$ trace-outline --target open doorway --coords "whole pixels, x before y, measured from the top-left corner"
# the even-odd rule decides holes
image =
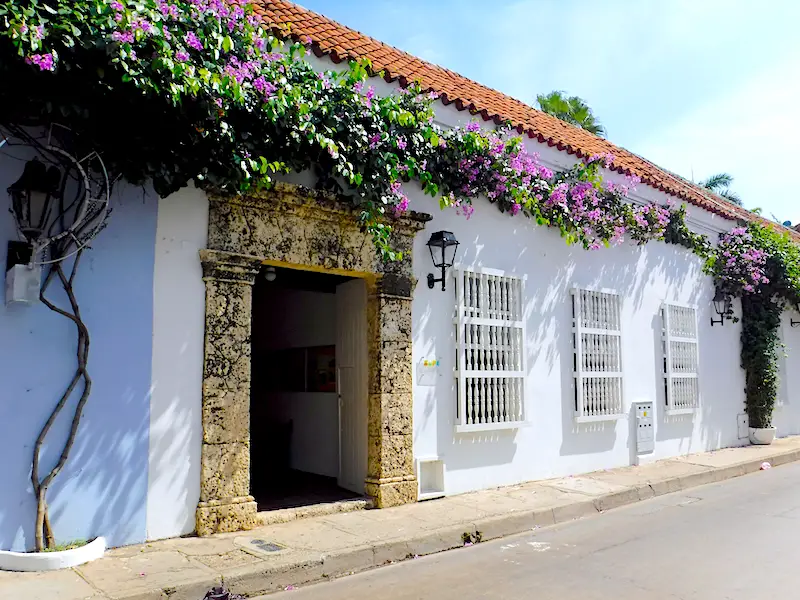
[[[330,274],[283,268],[265,267],[256,279],[253,291],[252,329],[252,374],[250,412],[251,466],[251,491],[261,511],[295,507],[357,498],[363,495],[366,472],[367,438],[367,390],[366,287],[363,280]]]

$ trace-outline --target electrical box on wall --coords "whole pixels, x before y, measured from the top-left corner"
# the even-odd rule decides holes
[[[420,360],[417,366],[417,385],[422,386],[436,386],[439,375],[439,359],[434,358]]]
[[[636,443],[636,455],[646,454],[654,452],[655,446],[655,425],[654,402],[637,402],[633,404],[635,413]]]
[[[29,305],[38,302],[41,283],[41,267],[17,264],[12,266],[6,273],[5,284],[5,301],[6,305],[20,304],[25,305]]]

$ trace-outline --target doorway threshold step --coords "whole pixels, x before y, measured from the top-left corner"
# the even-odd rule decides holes
[[[373,500],[369,498],[357,498],[332,502],[328,502],[297,507],[264,511],[258,511],[257,520],[259,526],[263,526],[289,522],[294,520],[369,509],[373,508]]]

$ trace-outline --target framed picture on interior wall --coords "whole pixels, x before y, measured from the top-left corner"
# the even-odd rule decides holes
[[[312,347],[307,349],[307,391],[313,392],[336,393],[336,377],[335,346],[320,346],[318,347]]]

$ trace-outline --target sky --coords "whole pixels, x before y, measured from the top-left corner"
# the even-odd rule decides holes
[[[750,209],[760,208],[765,217],[800,222],[800,199],[792,191],[791,178],[799,175],[797,148],[800,137],[800,0],[540,0],[297,0],[301,5],[378,39],[534,105],[537,94],[559,89],[585,99],[607,131],[609,140],[691,180],[699,181],[717,172],[728,172],[735,178],[732,188]]]

